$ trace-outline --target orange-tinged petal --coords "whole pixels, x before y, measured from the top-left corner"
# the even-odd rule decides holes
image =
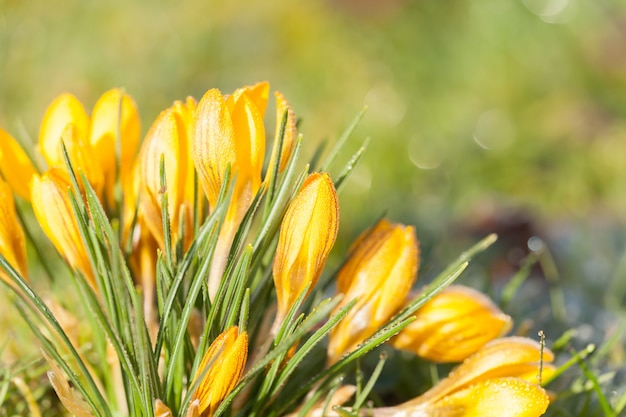
[[[28,279],[27,269],[26,252],[25,236],[16,214],[12,192],[8,184],[0,179],[0,253],[24,278]],[[0,279],[4,280],[12,284],[12,279],[8,277],[4,269],[0,267]]]
[[[337,282],[337,291],[344,294],[344,299],[335,312],[354,299],[358,300],[356,304],[333,330],[330,335],[328,354],[330,362],[336,361],[340,356],[354,348],[388,321],[401,307],[416,277],[419,260],[418,244],[413,227],[391,223],[383,218],[376,226],[361,235],[350,250],[350,257],[338,273]]]
[[[512,319],[501,311],[487,296],[469,287],[452,285],[448,287],[425,304],[416,312],[414,321],[392,340],[393,347],[412,351],[421,357],[436,362],[460,362],[477,351],[488,342],[508,331],[512,325]]]
[[[236,103],[232,112],[232,119],[235,136],[236,170],[237,174],[237,183],[248,184],[249,182],[252,194],[256,194],[261,184],[261,173],[265,152],[265,132],[262,115],[256,106],[245,92]]]
[[[89,126],[89,118],[84,108],[79,100],[71,94],[66,93],[59,96],[50,104],[45,113],[40,127],[39,142],[40,149],[46,161],[50,167],[61,167],[65,165],[62,152],[61,141],[63,135],[68,125],[73,125],[78,137],[84,138],[87,134]]]
[[[195,133],[195,116],[197,108],[197,103],[193,97],[188,97],[184,103],[179,101],[175,102],[173,108],[179,124],[179,132],[185,132],[184,142],[181,138],[181,145],[183,142],[186,154],[185,161],[185,171],[181,178],[184,189],[183,201],[191,210],[193,205],[196,191],[194,186],[195,176],[195,166],[193,160],[192,147],[193,140]],[[197,192],[201,194],[201,187],[199,184]],[[198,198],[199,202],[203,202],[201,198]],[[200,213],[203,207],[200,207]]]
[[[89,141],[94,150],[94,154],[98,159],[105,178],[107,199],[112,202],[114,185],[117,174],[117,156],[118,148],[120,153],[119,162],[120,176],[125,177],[129,174],[140,142],[140,119],[136,104],[133,99],[119,88],[115,88],[104,93],[95,104],[92,114]]]
[[[159,399],[156,399],[154,403],[154,413],[155,417],[173,417],[172,411]]]
[[[201,417],[208,417],[212,416],[219,404],[237,384],[244,370],[247,358],[248,344],[247,332],[239,332],[238,327],[234,326],[228,329],[215,339],[204,355],[191,385],[198,384],[191,400],[199,400],[198,408]]]
[[[37,173],[30,159],[14,138],[2,129],[0,129],[0,172],[15,194],[27,200],[30,200],[30,181],[33,175]]]
[[[327,173],[314,173],[309,176],[303,184],[301,189],[289,206],[282,222],[273,268],[274,281],[276,286],[278,306],[277,322],[281,321],[284,316],[307,287],[310,292],[318,280],[330,251],[336,239],[338,227],[339,208],[337,195],[332,181]]]
[[[209,201],[212,209],[215,207],[220,189],[224,181],[224,175],[227,167],[230,163],[233,170],[236,152],[235,147],[235,132],[230,114],[223,96],[216,88],[207,92],[199,102],[196,115],[196,128],[194,140],[192,146],[192,153],[199,180]]]
[[[91,285],[95,287],[95,280],[87,254],[81,238],[76,219],[69,199],[70,185],[63,170],[53,169],[40,176],[35,174],[32,181],[31,196],[34,213],[44,232],[52,242],[58,251],[72,267],[78,270],[87,278]]]

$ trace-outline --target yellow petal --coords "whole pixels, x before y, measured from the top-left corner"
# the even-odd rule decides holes
[[[231,114],[235,136],[235,144],[236,162],[237,182],[243,184],[250,183],[251,193],[255,195],[260,186],[261,180],[261,173],[265,151],[265,131],[262,116],[257,107],[245,92],[236,103]]]
[[[31,161],[24,151],[13,137],[0,128],[0,172],[15,194],[26,200],[30,200],[30,180],[36,171]]]
[[[129,175],[133,160],[136,155],[140,139],[140,121],[137,107],[133,99],[119,88],[106,91],[95,104],[92,114],[89,141],[104,173],[106,188],[106,193],[109,203],[112,203],[113,189],[117,174],[117,156],[118,148],[120,153],[119,162],[121,178]]]
[[[462,286],[449,286],[442,292],[422,306],[415,315],[416,320],[407,327],[391,341],[394,347],[415,352],[419,356],[434,362],[460,362],[477,351],[488,342],[510,330],[512,323],[512,319],[501,311],[490,299],[483,294],[471,288]]]
[[[99,160],[95,158],[94,150],[91,146],[86,137],[81,134],[76,125],[70,123],[66,128],[62,135],[62,139],[66,149],[72,168],[76,174],[80,183],[80,172],[84,173],[88,181],[94,189],[97,195],[101,198],[104,187],[104,174],[101,168]],[[55,167],[68,172],[64,161],[62,164]],[[80,184],[82,190],[84,185]]]
[[[204,355],[191,385],[198,384],[193,396],[193,400],[199,400],[198,408],[201,417],[211,417],[220,403],[236,385],[242,375],[247,358],[248,340],[246,332],[239,332],[238,328],[235,326],[230,328],[215,339]]]
[[[539,417],[545,412],[549,404],[549,399],[547,393],[541,387],[518,378],[500,378],[483,381],[447,396],[438,401],[416,409],[411,415],[421,415],[435,417]],[[401,409],[403,405],[396,407]]]
[[[341,308],[354,299],[359,300],[342,321],[331,332],[328,351],[329,360],[333,362],[370,336],[396,313],[403,304],[416,277],[419,260],[418,244],[413,227],[393,224],[383,218],[375,227],[360,235],[350,251],[350,257],[338,273],[337,282],[337,291],[344,294],[344,299],[337,309]]]
[[[166,191],[161,188],[160,165],[161,158],[163,158],[166,178],[168,197],[168,208],[174,244],[180,235],[178,228],[179,222],[179,211],[185,189],[180,186],[186,172],[186,151],[185,144],[180,141],[185,139],[185,133],[180,131],[178,119],[174,110],[170,108],[161,113],[152,126],[145,139],[141,149],[139,163],[141,209],[145,215],[145,222],[159,243],[160,248],[164,248],[161,208],[162,195]]]
[[[224,181],[224,174],[229,163],[234,170],[235,156],[235,133],[231,116],[223,96],[216,88],[207,92],[199,102],[196,115],[196,128],[194,140],[192,146],[192,153],[199,180],[209,201],[212,209],[215,207],[220,189]]]
[[[27,269],[25,236],[16,214],[12,192],[8,184],[0,179],[0,254],[26,279],[28,279]],[[4,269],[0,267],[0,279],[13,284],[12,279],[8,277]]]
[[[267,81],[263,81],[250,86],[241,87],[227,97],[227,104],[231,110],[233,109],[235,102],[239,100],[240,96],[245,93],[252,100],[262,117],[265,113],[269,96],[270,85]]]
[[[309,176],[287,210],[281,225],[277,249],[274,260],[273,271],[274,281],[277,293],[278,308],[277,323],[281,320],[308,285],[309,293],[317,282],[322,271],[329,253],[336,239],[338,227],[339,208],[337,195],[332,181],[327,173],[314,173]]]
[[[494,340],[488,343],[475,354],[469,357],[437,385],[420,397],[411,401],[416,402],[434,402],[443,397],[473,384],[490,379],[504,377],[528,377],[534,368],[535,375],[539,375],[539,365],[541,354],[541,347],[539,343],[528,338],[516,337],[508,337]],[[543,349],[543,362],[548,364],[554,360],[554,354],[548,349]]]
[[[68,125],[73,125],[77,136],[83,138],[87,135],[89,124],[89,118],[82,105],[78,99],[74,96],[66,93],[59,96],[50,104],[46,111],[40,127],[39,142],[40,149],[49,167],[62,167],[65,165],[62,152],[61,139]]]
[[[80,271],[93,287],[95,284],[95,279],[90,264],[69,199],[70,185],[63,171],[56,169],[52,169],[41,176],[35,175],[32,183],[31,196],[34,213],[44,232],[54,245],[58,251],[72,267]]]

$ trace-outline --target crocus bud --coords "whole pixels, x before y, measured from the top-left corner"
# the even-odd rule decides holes
[[[226,168],[230,163],[232,175],[237,175],[237,182],[250,188],[252,197],[260,187],[260,178],[265,150],[265,133],[263,119],[267,98],[266,90],[270,87],[267,83],[261,83],[255,86],[239,89],[226,98],[216,89],[209,90],[199,102],[197,112],[195,137],[192,147],[192,152],[200,182],[206,194],[212,209],[215,207],[224,179]]]
[[[8,184],[0,179],[0,253],[24,278],[28,278],[27,272],[26,251],[25,236],[16,214],[12,192]],[[8,276],[4,269],[0,267],[0,279],[12,284],[14,282]]]
[[[330,176],[325,173],[313,173],[306,179],[297,195],[288,207],[281,225],[278,243],[274,260],[273,273],[277,296],[278,307],[276,325],[280,325],[289,310],[304,291],[308,288],[307,296],[319,279],[329,253],[336,239],[338,227],[339,208],[337,194]]]
[[[0,128],[0,172],[14,193],[24,199],[30,200],[30,181],[36,171],[31,161],[24,151],[13,137]]]
[[[239,332],[238,327],[234,326],[224,332],[214,340],[204,355],[191,385],[196,387],[192,400],[192,406],[197,407],[199,417],[211,417],[222,400],[233,390],[241,377],[246,364],[248,347],[248,338],[246,332]]]
[[[387,219],[382,219],[376,226],[362,234],[350,249],[349,258],[339,272],[337,279],[337,292],[344,294],[344,298],[333,314],[353,300],[357,300],[354,306],[330,334],[328,352],[329,362],[334,363],[345,353],[351,351],[388,321],[402,306],[415,280],[419,261],[419,253],[418,244],[413,227],[390,223]]]
[[[414,352],[419,356],[434,362],[460,362],[477,351],[488,342],[509,331],[512,325],[512,319],[501,311],[487,296],[471,288],[462,286],[450,286],[426,303],[416,312],[414,321],[397,335],[392,341],[394,347]]]
[[[196,117],[197,121],[192,153],[198,174],[198,178],[212,209],[215,209],[220,190],[224,184],[226,168],[230,166],[232,176],[236,179],[232,196],[214,253],[208,278],[209,296],[213,300],[219,288],[233,240],[242,220],[261,186],[261,174],[265,152],[265,130],[263,120],[270,84],[263,82],[255,85],[237,89],[233,94],[225,97],[216,89],[209,90],[199,102]]]
[[[70,184],[65,173],[58,169],[52,169],[40,176],[34,175],[31,190],[31,197],[34,214],[47,237],[51,240],[56,249],[60,253],[70,266],[81,272],[87,279],[91,285],[95,287],[95,280],[89,259],[80,234],[77,221],[69,199]]]

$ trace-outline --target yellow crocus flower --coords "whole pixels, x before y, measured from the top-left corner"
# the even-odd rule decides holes
[[[35,175],[32,182],[31,197],[34,213],[44,232],[69,265],[81,272],[91,285],[95,287],[95,279],[88,256],[81,237],[75,215],[70,202],[69,195],[71,187],[66,173],[62,170],[53,168],[42,175]]]
[[[289,206],[282,222],[273,267],[273,274],[277,295],[278,310],[274,329],[281,325],[286,314],[307,287],[309,293],[318,281],[330,251],[336,239],[338,229],[339,211],[338,198],[332,181],[329,175],[325,173],[313,173],[304,182],[299,192]]]
[[[248,345],[247,332],[240,332],[237,326],[233,326],[224,332],[213,341],[204,355],[192,382],[191,387],[196,386],[190,407],[195,410],[193,414],[203,417],[211,417],[221,402],[235,387],[243,373],[247,359]]]
[[[186,248],[192,239],[193,216],[193,194],[188,191],[190,186],[193,191],[193,168],[189,148],[196,104],[194,98],[188,98],[185,103],[175,102],[173,106],[162,112],[153,124],[144,141],[140,151],[138,172],[139,182],[140,209],[145,217],[145,222],[162,249],[164,249],[163,231],[161,211],[162,192],[167,191],[168,195],[168,211],[173,239],[171,244],[175,244],[179,239],[184,236]],[[161,158],[163,158],[167,185],[167,190],[163,190],[161,186],[160,169]],[[184,223],[184,230],[180,230],[181,219]]]
[[[13,196],[10,186],[2,180],[0,180],[0,254],[26,279],[28,280],[25,236],[16,214]],[[12,279],[8,277],[7,273],[0,266],[0,279],[13,284]]]
[[[30,159],[14,138],[1,128],[0,130],[0,172],[15,194],[26,200],[30,200],[30,180],[36,171]]]
[[[328,356],[330,362],[334,364],[343,354],[352,350],[360,343],[370,336],[390,319],[402,306],[415,280],[419,261],[419,250],[414,228],[392,223],[383,218],[371,229],[362,234],[350,249],[349,258],[339,272],[337,279],[337,292],[344,294],[344,298],[333,314],[352,300],[357,299],[356,304],[330,334]]]
[[[409,350],[415,352],[419,356],[434,362],[460,362],[477,351],[488,342],[509,331],[512,325],[512,319],[501,311],[487,296],[469,287],[453,285],[448,287],[422,306],[415,314],[415,320],[392,340],[393,346],[399,349]]]
[[[66,93],[59,96],[47,108],[41,124],[39,138],[39,148],[50,168],[66,168],[62,150],[61,141],[65,144],[72,167],[83,172],[94,189],[100,197],[104,195],[109,206],[113,205],[114,186],[117,175],[117,140],[119,136],[120,166],[120,175],[123,177],[129,174],[139,141],[140,123],[136,106],[131,97],[119,89],[112,89],[102,95],[95,106],[91,117],[88,116],[82,104],[75,96]]]
[[[196,117],[196,130],[192,149],[192,153],[200,182],[208,199],[211,209],[215,208],[220,190],[223,184],[226,169],[230,164],[232,176],[236,178],[232,197],[212,260],[208,281],[209,285],[209,294],[212,300],[219,287],[233,240],[239,226],[261,185],[261,174],[265,152],[265,130],[263,120],[269,89],[267,81],[252,86],[240,88],[225,98],[218,89],[209,90],[199,102]]]
[[[492,341],[466,360],[435,386],[421,396],[399,405],[393,407],[374,409],[372,415],[378,417],[392,416],[397,417],[414,417],[429,416],[452,417],[502,416],[509,417],[537,417],[543,414],[549,404],[549,398],[546,392],[539,386],[538,382],[541,347],[538,343],[530,339],[518,337],[510,337]],[[549,363],[555,358],[549,349],[543,349],[544,374],[553,372],[554,368]]]

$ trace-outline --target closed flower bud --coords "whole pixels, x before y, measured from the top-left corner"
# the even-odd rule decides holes
[[[15,139],[2,129],[0,129],[0,172],[14,193],[24,199],[30,200],[30,180],[36,171],[31,161],[24,151],[15,140]]]
[[[88,280],[91,285],[95,287],[95,280],[86,250],[83,243],[73,209],[69,199],[70,185],[64,172],[57,169],[53,169],[40,176],[35,174],[32,181],[31,196],[34,213],[44,232],[69,265],[81,272]]]
[[[420,357],[439,363],[452,362],[460,362],[477,351],[488,342],[509,331],[512,325],[512,319],[501,311],[488,297],[479,292],[468,287],[460,286],[449,286],[439,294],[422,306],[415,314],[415,320],[391,341],[394,347],[415,352]]]
[[[16,214],[12,192],[8,184],[0,179],[0,254],[27,280],[27,272],[26,251],[25,236]],[[0,266],[0,279],[13,284],[12,279],[8,277],[7,273]]]
[[[266,82],[238,89],[226,98],[216,89],[209,90],[198,104],[195,138],[192,149],[192,153],[198,174],[198,178],[212,209],[216,206],[219,193],[224,182],[226,169],[230,165],[232,175],[236,179],[232,196],[214,253],[208,278],[209,294],[212,301],[218,291],[234,237],[244,216],[261,185],[261,174],[265,152],[265,132],[263,120],[270,85]]]
[[[243,374],[247,358],[248,344],[247,332],[239,332],[238,327],[234,326],[228,329],[215,339],[204,355],[191,385],[196,387],[192,400],[192,406],[195,402],[200,417],[211,417],[221,402],[234,388]]]
[[[289,206],[282,222],[273,268],[274,281],[277,293],[278,308],[276,326],[280,324],[289,310],[300,296],[306,289],[310,292],[319,279],[329,253],[336,239],[338,228],[339,207],[337,195],[332,181],[327,173],[314,173],[309,176],[303,184],[301,189]]]
[[[343,294],[344,298],[333,314],[353,300],[357,300],[356,304],[330,334],[328,356],[331,363],[336,362],[341,355],[352,350],[382,326],[400,309],[415,280],[419,261],[419,253],[418,244],[413,227],[390,223],[387,219],[382,219],[377,225],[360,236],[350,249],[349,258],[339,272],[337,279],[337,292]]]
[[[269,87],[268,83],[260,83],[255,86],[239,89],[226,98],[216,89],[209,90],[199,102],[197,112],[195,137],[192,147],[192,152],[200,182],[206,194],[212,209],[215,207],[220,190],[223,184],[226,168],[230,163],[232,175],[236,175],[241,188],[248,185],[252,197],[258,191],[261,182],[260,178],[265,150],[265,133],[263,121]]]

